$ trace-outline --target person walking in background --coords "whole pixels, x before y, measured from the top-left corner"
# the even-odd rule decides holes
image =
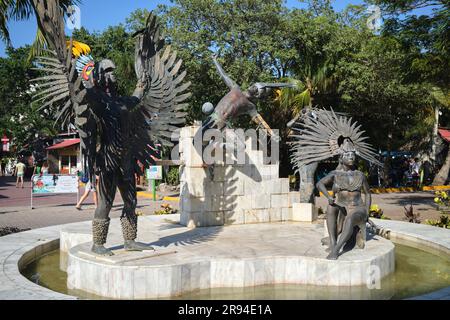
[[[411,158],[409,164],[409,172],[411,179],[412,186],[417,187],[419,186],[420,176],[420,166],[419,159],[417,158]]]
[[[2,176],[6,176],[6,165],[7,163],[6,158],[2,158],[0,162],[0,173],[1,171],[0,175]]]
[[[41,169],[42,173],[42,175],[46,175],[50,172],[49,171],[48,165],[46,161],[45,160]]]
[[[418,176],[419,174],[420,168],[419,159],[417,158],[411,158],[410,161],[410,171],[413,176]]]
[[[88,180],[85,186],[85,189],[84,193],[77,204],[76,207],[77,210],[82,210],[81,207],[81,206],[85,200],[86,200],[92,190],[93,194],[93,197],[95,206],[97,207],[98,203],[97,194],[97,190],[96,186],[91,183],[92,182]],[[96,181],[98,181],[98,177],[97,176]]]
[[[20,161],[19,160],[15,167],[15,174],[17,177],[16,184],[16,188],[20,187],[19,186],[19,182],[20,180],[21,188],[24,188],[23,183],[24,185],[24,178],[25,168],[26,168],[25,164]]]
[[[40,163],[36,163],[35,168],[34,166],[33,175],[32,173],[33,177],[35,175],[40,175],[38,176],[42,175],[42,165],[41,167]]]

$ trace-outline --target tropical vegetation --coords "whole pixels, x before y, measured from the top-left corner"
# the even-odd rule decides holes
[[[258,105],[259,110],[271,127],[280,129],[284,139],[287,135],[286,124],[305,107],[314,106],[329,108],[346,113],[362,124],[374,146],[382,151],[406,150],[417,152],[438,166],[444,165],[439,176],[447,177],[450,169],[450,153],[447,148],[437,148],[437,127],[449,127],[449,108],[450,102],[449,5],[447,1],[405,0],[400,1],[370,0],[364,5],[350,5],[340,13],[334,10],[330,0],[309,0],[303,9],[287,7],[284,0],[173,0],[171,5],[160,5],[157,10],[169,44],[173,46],[184,61],[193,94],[189,106],[188,122],[204,118],[200,108],[206,101],[216,104],[227,91],[212,63],[211,55],[217,52],[221,63],[233,79],[244,88],[257,81],[295,82],[295,88],[279,92],[271,99]],[[32,66],[26,58],[34,53],[32,46],[8,50],[6,57],[0,59],[0,126],[19,144],[25,144],[38,135],[53,134],[49,115],[37,114],[36,106],[30,105]],[[135,85],[134,66],[134,41],[131,34],[143,27],[148,10],[141,9],[132,13],[125,22],[97,33],[83,28],[73,33],[73,38],[89,45],[96,59],[109,58],[115,62],[120,94],[129,94]],[[32,16],[32,0],[0,0],[0,35],[8,44],[9,38],[8,20],[25,19]],[[369,4],[379,5],[384,20],[381,30],[372,30],[366,25],[370,15],[366,9]],[[286,150],[282,150],[281,159],[285,176],[291,172]],[[236,124],[243,126],[252,126],[250,119],[242,118]],[[416,9],[429,8],[427,16],[416,14]],[[63,8],[76,1],[61,1]]]

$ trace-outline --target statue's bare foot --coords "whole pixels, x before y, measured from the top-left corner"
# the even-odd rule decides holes
[[[153,250],[154,252],[154,248],[146,244],[132,240],[126,240],[124,244],[124,249],[127,251],[136,251]]]
[[[106,248],[102,245],[95,245],[95,243],[92,247],[91,251],[95,253],[96,254],[104,256],[111,256],[115,254],[111,251],[112,250]]]
[[[331,252],[327,257],[328,260],[337,260],[338,258],[338,254],[334,252]]]
[[[357,248],[362,249],[366,248],[365,247],[365,243],[364,239],[360,236],[357,236],[356,240]]]
[[[327,246],[328,247],[324,250],[327,252],[332,252],[334,247],[335,247],[336,244],[334,243],[330,243],[329,238],[330,237],[327,237],[322,239],[322,244],[323,246]]]

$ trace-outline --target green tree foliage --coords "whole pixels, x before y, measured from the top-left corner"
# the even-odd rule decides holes
[[[376,148],[394,150],[405,146],[407,142],[424,140],[431,133],[436,105],[448,105],[449,69],[448,39],[448,4],[444,1],[405,0],[401,1],[371,0],[383,9],[384,27],[379,33],[374,33],[366,27],[367,15],[365,6],[352,5],[339,14],[332,9],[332,2],[327,0],[307,0],[307,9],[288,9],[283,0],[173,0],[170,6],[159,6],[157,10],[169,44],[176,49],[191,82],[192,97],[190,101],[188,123],[202,118],[201,107],[206,101],[216,105],[228,90],[213,66],[211,55],[216,52],[227,73],[244,88],[257,81],[282,82],[292,80],[298,83],[297,90],[282,104],[278,101],[268,101],[258,105],[259,110],[271,127],[284,130],[287,122],[305,105],[320,106],[346,112],[361,122]],[[134,41],[132,34],[144,26],[148,10],[140,9],[131,14],[123,25],[112,26],[101,32],[89,32],[85,29],[74,31],[73,38],[89,45],[96,60],[107,58],[115,61],[120,94],[131,94],[136,82],[134,71]],[[435,9],[430,16],[416,16],[409,14],[411,9],[431,4]],[[238,126],[253,126],[248,119],[240,119]],[[428,148],[414,142],[411,147]]]
[[[291,63],[296,60],[296,52],[292,47],[293,43],[286,38],[292,37],[285,15],[289,13],[281,0],[271,1],[235,1],[195,0],[191,1],[182,0],[173,2],[173,6],[159,8],[170,39],[183,59],[193,85],[191,89],[193,93],[191,115],[190,119],[202,117],[200,111],[202,104],[208,101],[215,105],[228,90],[217,74],[211,60],[212,52],[220,52],[221,61],[227,73],[239,84],[244,88],[257,81],[266,81],[283,78],[288,75]]]
[[[402,47],[417,51],[410,63],[406,81],[419,85],[423,91],[423,97],[428,98],[422,109],[423,117],[423,122],[412,128],[423,136],[426,132],[430,137],[429,141],[434,141],[434,146],[439,140],[437,130],[438,126],[449,127],[449,121],[448,110],[450,106],[450,75],[448,71],[450,67],[450,51],[449,47],[450,31],[450,3],[445,0],[404,0],[400,1],[379,0],[370,1],[380,6],[386,19],[382,34],[386,36],[394,37],[401,43]],[[443,165],[433,181],[434,185],[443,184],[447,179],[450,168],[450,152],[448,152]],[[417,9],[423,9],[424,7],[430,12],[426,15],[419,15]],[[431,148],[431,159],[437,158],[435,148]],[[440,110],[445,112],[439,119],[438,114]]]
[[[122,95],[130,95],[134,89],[136,84],[136,77],[134,69],[134,40],[131,35],[127,30],[124,25],[121,24],[113,27],[108,27],[104,32],[93,32],[91,33],[84,28],[82,28],[73,32],[73,38],[90,46],[92,54],[95,60],[108,59],[112,60],[116,66],[116,72],[118,84],[118,93]]]
[[[428,84],[428,90],[440,105],[446,107],[450,104],[450,74],[448,71],[450,67],[450,49],[449,45],[450,33],[450,2],[442,0],[404,0],[400,1],[378,0],[372,0],[373,3],[380,5],[386,18],[383,30],[383,35],[394,37],[401,43],[402,47],[417,51],[409,66],[408,81],[418,83]],[[425,8],[431,11],[429,15],[417,15],[415,10]]]
[[[343,110],[353,115],[369,129],[373,140],[380,149],[394,150],[400,148],[411,136],[429,111],[427,107],[427,97],[419,83],[408,83],[407,78],[407,71],[411,62],[410,52],[406,50],[393,38],[372,37],[362,45],[360,51],[341,59],[338,64],[337,73],[339,84],[338,90]]]
[[[18,152],[26,144],[34,140],[36,134],[40,136],[51,136],[55,133],[48,115],[37,111],[38,106],[31,104],[33,89],[30,79],[36,77],[36,73],[31,68],[32,66],[28,59],[30,47],[24,47],[19,49],[7,48],[7,57],[0,59],[0,127],[8,136],[13,138],[12,143],[18,147]]]

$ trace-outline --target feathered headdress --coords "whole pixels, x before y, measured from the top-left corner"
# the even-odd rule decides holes
[[[90,54],[92,49],[86,44],[72,39],[65,42],[68,50],[71,50],[72,54],[72,58],[76,60],[75,65],[78,74],[82,76],[85,81],[89,80],[89,74],[94,71],[95,63],[93,58]]]
[[[88,45],[78,41],[72,40],[72,54],[75,59],[76,59],[83,55],[86,55],[90,54],[91,50],[89,46]],[[71,42],[69,39],[66,43],[67,48],[69,48],[71,44]]]
[[[376,152],[369,144],[364,141],[368,138],[362,135],[366,132],[359,129],[362,127],[355,122],[352,123],[352,119],[337,114],[332,110],[316,109],[312,109],[309,113],[297,121],[292,128],[293,132],[290,136],[293,140],[290,144],[292,153],[291,158],[294,167],[297,171],[302,167],[309,164],[322,161],[337,155],[341,155],[347,148],[346,144],[351,143],[357,155],[366,160],[378,166],[383,166],[381,162],[376,159]]]

